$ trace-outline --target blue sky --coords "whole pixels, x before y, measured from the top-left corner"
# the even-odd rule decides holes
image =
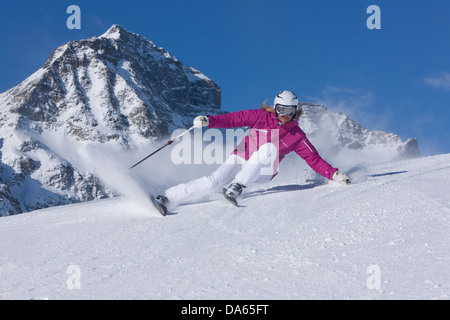
[[[128,30],[142,35],[170,52],[185,64],[195,67],[217,83],[222,89],[222,109],[229,111],[257,108],[264,99],[272,99],[279,90],[288,89],[294,91],[302,101],[324,103],[329,109],[345,112],[366,128],[396,133],[403,139],[415,137],[423,154],[450,153],[450,131],[448,127],[450,114],[450,0],[303,0],[132,0],[48,1],[2,0],[0,6],[0,93],[18,84],[43,65],[54,48],[67,42],[101,35],[113,24],[120,24]],[[69,30],[65,24],[70,15],[66,13],[67,7],[73,4],[81,8],[81,30]],[[377,5],[381,10],[381,29],[368,30],[366,22],[371,15],[365,12],[370,5]]]

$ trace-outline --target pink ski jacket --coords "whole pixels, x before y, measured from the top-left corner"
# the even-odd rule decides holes
[[[247,161],[253,153],[258,150],[261,145],[270,142],[274,143],[278,148],[279,163],[289,153],[293,151],[297,153],[314,171],[331,180],[333,175],[338,169],[333,167],[324,160],[321,157],[315,148],[310,142],[295,120],[279,125],[279,121],[274,114],[265,110],[257,109],[253,110],[247,110],[229,113],[223,115],[209,116],[209,128],[224,128],[251,127],[250,134],[245,137],[233,152]]]

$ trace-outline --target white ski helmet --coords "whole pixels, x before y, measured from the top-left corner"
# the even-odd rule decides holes
[[[285,90],[278,93],[274,100],[274,110],[277,117],[280,115],[286,115],[292,118],[291,121],[298,113],[298,99],[296,95],[292,92],[288,90]]]
[[[297,109],[298,103],[298,99],[296,95],[292,92],[288,90],[284,90],[280,92],[279,92],[275,98],[274,101],[274,108],[278,105],[291,106],[295,106]]]

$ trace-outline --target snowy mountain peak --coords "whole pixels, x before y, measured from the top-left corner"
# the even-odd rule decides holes
[[[117,24],[115,24],[111,26],[111,28],[98,38],[107,38],[114,39],[118,39],[124,34],[129,32],[126,30],[121,26]]]
[[[169,135],[176,129],[191,126],[192,118],[200,113],[214,114],[221,113],[221,90],[219,86],[196,69],[183,64],[171,54],[140,35],[131,33],[118,25],[114,25],[100,37],[70,42],[55,49],[43,67],[12,89],[0,94],[0,131],[1,140],[0,187],[2,211],[0,215],[7,215],[55,205],[96,199],[111,196],[114,192],[107,190],[86,163],[76,154],[87,145],[98,144],[108,148],[130,150],[151,146],[155,139]]]

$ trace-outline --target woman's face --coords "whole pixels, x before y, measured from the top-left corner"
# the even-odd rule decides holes
[[[293,118],[286,115],[278,115],[278,120],[283,124],[288,122]]]

